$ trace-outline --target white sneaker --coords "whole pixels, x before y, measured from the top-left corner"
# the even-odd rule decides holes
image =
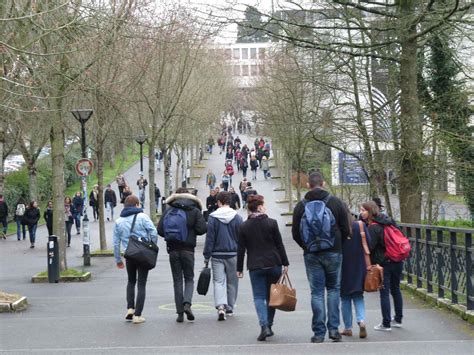
[[[398,322],[394,319],[396,318],[392,318],[391,322],[391,326],[395,328],[402,328],[402,323],[400,322]]]
[[[226,313],[224,308],[219,308],[218,311],[218,321],[225,321],[226,319]]]
[[[134,312],[135,310],[131,308],[129,310],[128,308],[125,319],[128,321],[132,321],[133,319]]]
[[[375,326],[374,325],[374,330],[381,331],[391,331],[391,327],[384,327],[382,323],[379,324]]]
[[[141,316],[133,316],[133,321],[132,319],[133,324],[138,324],[143,323],[145,322],[145,318]]]

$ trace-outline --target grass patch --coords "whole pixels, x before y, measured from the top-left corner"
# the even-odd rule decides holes
[[[81,271],[71,268],[60,272],[60,277],[79,277],[83,276],[86,272],[85,271]],[[38,277],[46,277],[48,276],[48,272],[46,271],[42,272],[41,272],[36,275]]]
[[[22,296],[18,294],[10,294],[0,291],[0,302],[3,303],[11,303],[16,301],[20,299]]]

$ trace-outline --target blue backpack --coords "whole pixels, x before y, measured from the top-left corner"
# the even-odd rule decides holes
[[[309,252],[315,252],[325,250],[333,247],[335,242],[335,237],[332,230],[335,225],[335,219],[332,212],[326,205],[330,197],[330,194],[323,200],[318,200],[308,201],[304,199],[302,200],[305,210],[300,223],[300,231],[304,245]]]
[[[182,209],[174,207],[170,207],[169,210],[165,214],[163,223],[163,227],[165,236],[164,237],[165,241],[170,242],[178,242],[185,243],[188,237],[187,222],[186,212]]]

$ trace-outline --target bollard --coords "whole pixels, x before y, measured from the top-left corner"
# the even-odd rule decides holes
[[[56,235],[52,235],[48,237],[47,249],[48,269],[48,279],[49,283],[58,283],[59,279],[59,256],[58,239]]]

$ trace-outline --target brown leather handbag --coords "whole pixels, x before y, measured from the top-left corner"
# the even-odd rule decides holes
[[[293,288],[287,272],[283,272],[280,278],[276,284],[271,284],[270,295],[269,306],[276,309],[289,312],[290,311],[294,311],[296,306],[297,301],[296,294],[296,290]]]
[[[370,252],[368,246],[365,232],[364,225],[362,221],[358,221],[361,237],[362,245],[364,252],[364,257],[367,269],[367,273],[364,282],[364,292],[376,292],[383,288],[383,267],[377,264],[372,265],[370,259]]]

